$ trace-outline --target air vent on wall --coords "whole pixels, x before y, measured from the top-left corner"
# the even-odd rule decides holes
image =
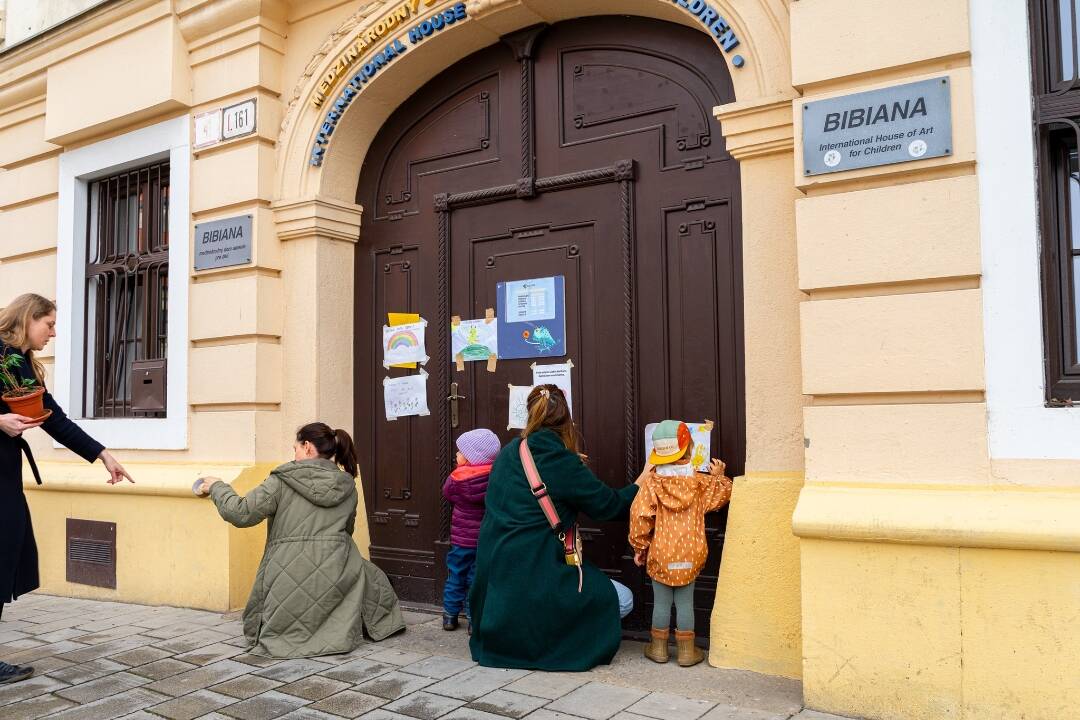
[[[66,536],[66,578],[68,582],[114,589],[116,588],[116,523],[74,519],[68,518]]]

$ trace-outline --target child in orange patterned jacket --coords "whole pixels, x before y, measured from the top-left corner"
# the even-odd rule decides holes
[[[708,555],[704,529],[704,514],[721,508],[730,501],[732,481],[724,475],[725,465],[720,460],[712,459],[709,473],[697,473],[691,461],[694,445],[687,424],[667,419],[656,426],[652,437],[653,449],[648,461],[655,466],[646,476],[631,507],[629,541],[635,552],[635,564],[645,565],[653,584],[654,602],[651,642],[645,647],[645,656],[658,663],[668,662],[668,640],[672,603],[676,609],[677,663],[685,668],[704,660],[704,653],[694,645],[693,593],[695,581]]]

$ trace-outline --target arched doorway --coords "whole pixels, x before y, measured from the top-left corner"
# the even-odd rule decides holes
[[[356,201],[366,212],[356,257],[355,415],[374,561],[386,570],[404,600],[439,603],[449,531],[439,489],[453,459],[453,436],[467,429],[488,426],[507,440],[507,385],[531,383],[530,360],[504,360],[490,373],[482,363],[468,363],[460,373],[451,366],[447,333],[451,316],[480,317],[496,304],[496,283],[552,275],[565,276],[567,356],[573,360],[574,408],[595,473],[614,487],[632,481],[644,460],[643,425],[667,417],[715,420],[713,452],[728,461],[730,475],[743,472],[744,436],[741,234],[738,166],[727,153],[712,107],[735,99],[726,65],[708,36],[679,25],[628,17],[597,17],[524,30],[457,63],[419,90],[390,117],[372,144],[361,171]],[[428,320],[430,416],[385,421],[382,404],[381,328],[388,312],[417,312]],[[639,601],[628,628],[646,628],[649,622],[647,579],[629,558],[625,524],[582,522],[591,561],[633,589]],[[723,540],[724,514],[709,520],[710,560],[698,583],[699,630],[707,628]],[[446,397],[459,394],[456,428]],[[391,368],[390,376],[415,372]]]

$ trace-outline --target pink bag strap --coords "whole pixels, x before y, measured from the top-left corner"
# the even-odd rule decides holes
[[[552,529],[557,533],[561,531],[561,520],[547,491],[546,485],[542,481],[529,448],[526,438],[522,438],[519,447],[519,454],[525,474],[530,486],[532,494],[537,500]]]

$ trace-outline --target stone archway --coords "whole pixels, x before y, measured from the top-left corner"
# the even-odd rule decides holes
[[[801,657],[797,545],[790,533],[790,518],[803,478],[801,367],[799,353],[799,301],[795,238],[792,98],[787,3],[782,0],[708,0],[737,33],[745,65],[730,68],[737,101],[715,108],[730,154],[740,161],[743,194],[743,257],[746,342],[746,475],[736,491],[717,602],[713,620],[712,663],[798,677]],[[354,203],[359,168],[377,131],[403,100],[446,67],[517,29],[581,16],[627,14],[670,21],[705,31],[686,3],[670,0],[472,0],[466,3],[469,21],[442,31],[409,50],[371,80],[338,121],[321,167],[310,166],[309,155],[327,108],[315,109],[308,100],[322,78],[361,31],[402,2],[394,0],[373,6],[349,20],[328,38],[293,91],[278,142],[274,215],[286,269],[283,275],[286,297],[304,301],[304,308],[290,308],[285,321],[283,428],[315,416],[343,427],[352,427],[352,346],[353,252],[364,210]],[[765,541],[781,560],[762,569],[751,553]],[[454,5],[453,0],[440,0],[424,10],[424,16]],[[351,74],[346,74],[327,95],[334,98]],[[289,392],[289,388],[313,388],[313,393]],[[745,541],[731,535],[744,527]],[[757,602],[766,593],[770,603]]]

